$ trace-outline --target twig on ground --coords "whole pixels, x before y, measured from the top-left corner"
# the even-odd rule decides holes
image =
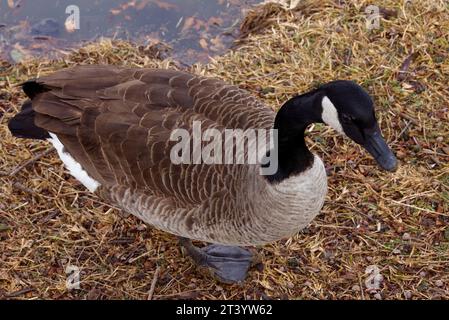
[[[412,52],[404,61],[401,66],[397,76],[398,81],[402,81],[406,79],[409,73],[408,69],[409,70],[411,63],[415,60],[418,55],[417,52]]]
[[[159,265],[156,269],[151,285],[150,289],[148,293],[148,297],[147,300],[152,300],[154,292],[158,279],[158,277],[160,272],[160,268]]]
[[[34,289],[30,287],[29,287],[7,294],[6,293],[4,297],[9,298],[15,298],[30,292],[34,291]]]
[[[32,195],[36,194],[35,193],[35,191],[29,188],[18,182],[15,182],[13,185],[13,187],[23,192],[28,193]]]
[[[36,155],[36,156],[22,164],[14,169],[8,174],[6,175],[11,177],[14,176],[22,170],[27,167],[33,164],[42,158],[54,151],[54,148],[52,147],[40,153]]]

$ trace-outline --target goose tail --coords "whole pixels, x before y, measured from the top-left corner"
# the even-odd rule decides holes
[[[32,79],[21,84],[23,90],[29,99],[22,106],[21,111],[10,120],[8,124],[8,127],[11,132],[13,136],[20,138],[42,140],[49,139],[50,137],[49,133],[45,130],[35,125],[35,120],[36,112],[33,110],[32,101],[36,96],[43,92],[48,91],[43,84],[39,83],[36,79]]]
[[[45,130],[35,125],[34,119],[36,114],[32,107],[32,100],[27,100],[23,105],[21,111],[10,120],[8,124],[8,127],[13,136],[18,138],[33,139],[44,140],[50,138],[49,133]]]

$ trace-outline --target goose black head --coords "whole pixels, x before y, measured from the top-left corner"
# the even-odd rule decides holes
[[[365,148],[374,158],[380,167],[388,171],[395,171],[397,167],[397,159],[385,141],[378,125],[375,114],[373,101],[368,93],[359,85],[351,81],[345,81],[341,80],[328,83],[319,88],[323,95],[321,103],[322,107],[321,119],[327,124]]]

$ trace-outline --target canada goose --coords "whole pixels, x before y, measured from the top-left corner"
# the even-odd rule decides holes
[[[383,139],[375,117],[372,99],[360,86],[350,81],[334,81],[291,99],[282,106],[277,114],[245,91],[222,81],[173,70],[145,69],[95,65],[70,68],[24,83],[22,88],[30,100],[25,102],[20,113],[9,122],[9,127],[14,136],[23,138],[44,139],[51,141],[71,174],[79,180],[91,191],[155,227],[178,236],[181,244],[198,264],[208,267],[222,281],[232,283],[244,280],[255,254],[242,246],[262,245],[293,235],[308,225],[321,210],[327,190],[327,180],[325,168],[320,158],[308,150],[304,140],[304,131],[308,125],[316,122],[325,123],[364,147],[384,170],[394,171],[397,164],[396,158]],[[170,159],[170,152],[176,142],[169,139],[173,130],[183,128],[191,131],[192,121],[200,121],[204,128],[227,129],[278,129],[277,155],[278,166],[275,172],[266,176],[259,174],[260,164],[174,164]],[[209,246],[201,249],[192,245],[191,239],[213,243]]]

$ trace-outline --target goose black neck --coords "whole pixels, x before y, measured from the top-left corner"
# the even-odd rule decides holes
[[[277,113],[275,121],[274,128],[278,130],[278,140],[277,144],[278,158],[278,168],[276,174],[265,177],[272,183],[280,182],[285,179],[298,174],[306,170],[312,166],[314,158],[313,154],[309,150],[305,142],[304,135],[306,128],[311,124],[317,122],[322,122],[321,117],[322,110],[321,103],[323,95],[318,89],[311,92],[295,97],[286,102]]]

